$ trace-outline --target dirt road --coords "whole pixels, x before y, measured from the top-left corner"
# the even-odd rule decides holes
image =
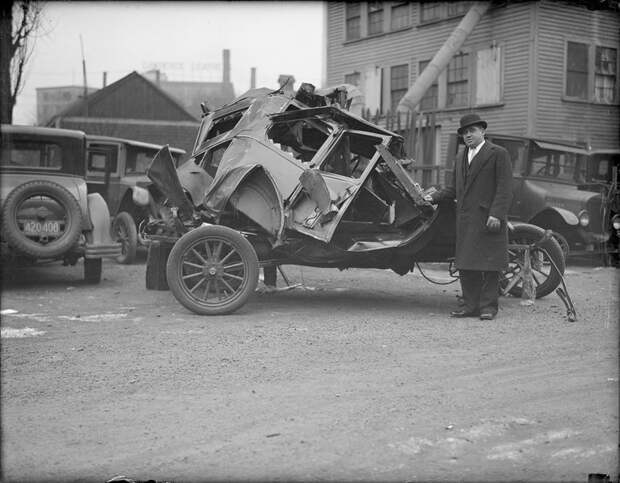
[[[284,267],[292,282],[303,284],[294,290],[257,295],[235,315],[208,318],[193,315],[180,306],[170,293],[144,289],[144,264],[121,266],[106,262],[103,282],[97,288],[81,284],[81,267],[45,267],[19,273],[2,291],[2,481],[103,481],[120,474],[141,480],[196,481],[219,480],[474,481],[587,481],[588,473],[604,473],[618,479],[618,269],[569,266],[566,279],[578,313],[578,322],[568,323],[560,298],[553,294],[527,308],[514,298],[503,298],[499,318],[489,323],[474,319],[451,319],[446,315],[455,304],[458,285],[432,286],[416,273],[400,277],[392,272],[375,270],[342,271]],[[430,275],[445,278],[447,274],[431,268]]]

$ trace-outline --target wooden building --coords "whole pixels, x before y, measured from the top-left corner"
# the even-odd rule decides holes
[[[121,79],[95,92],[82,101],[72,104],[48,121],[47,125],[53,127],[82,130],[90,134],[110,136],[182,148],[191,153],[199,124],[199,119],[188,112],[172,97],[155,84],[136,72],[132,72]]]
[[[620,16],[616,2],[572,2],[544,0],[536,2],[494,2],[484,15],[422,100],[418,108],[421,112],[434,114],[435,127],[432,131],[435,145],[432,164],[441,164],[445,159],[448,134],[456,131],[460,117],[467,112],[476,111],[489,122],[489,131],[582,143],[593,148],[615,148],[619,147],[619,61]],[[365,105],[372,112],[393,112],[404,94],[454,30],[473,2],[362,2],[356,3],[328,2],[326,6],[326,81],[329,86],[345,82],[357,85],[365,97]]]

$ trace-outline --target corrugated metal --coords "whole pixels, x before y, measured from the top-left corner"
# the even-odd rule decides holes
[[[563,100],[565,43],[569,40],[618,48],[620,40],[620,20],[618,14],[610,11],[590,11],[584,6],[561,4],[561,16],[558,12],[558,3],[545,1],[540,3],[539,16],[539,47],[537,61],[539,66],[538,103],[536,122],[538,137],[547,137],[587,143],[595,148],[616,147],[620,145],[618,134],[620,130],[620,111],[617,105],[604,105],[587,102],[573,102]]]

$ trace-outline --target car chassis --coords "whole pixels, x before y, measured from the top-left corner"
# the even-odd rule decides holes
[[[434,206],[424,200],[425,192],[404,167],[413,162],[405,158],[403,138],[347,111],[346,88],[337,88],[319,93],[306,83],[295,93],[289,95],[281,91],[255,90],[203,118],[191,159],[177,169],[166,146],[154,158],[146,173],[153,183],[149,188],[150,219],[139,227],[144,238],[169,248],[160,256],[147,259],[147,280],[153,264],[165,265],[166,284],[180,303],[197,314],[212,315],[231,313],[245,304],[258,285],[259,268],[293,264],[329,268],[388,268],[403,276],[421,262],[452,262],[455,249],[455,203],[451,201]],[[520,297],[528,280],[533,281],[536,297],[546,296],[561,284],[565,263],[560,246],[544,229],[518,222],[510,226],[509,269],[503,273],[502,291]]]

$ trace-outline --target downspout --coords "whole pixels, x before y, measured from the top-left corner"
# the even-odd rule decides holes
[[[322,7],[322,36],[321,34],[322,42],[321,51],[322,55],[321,72],[321,86],[326,88],[327,84],[327,66],[329,53],[328,52],[328,42],[327,38],[328,34],[328,11],[329,7],[328,2],[322,2],[321,9]]]
[[[452,58],[462,45],[491,5],[491,1],[485,1],[481,2],[475,2],[421,74],[400,101],[397,110],[403,112],[414,111],[425,94],[441,73],[447,66]]]
[[[529,62],[528,66],[529,70],[528,81],[529,85],[528,100],[527,119],[526,136],[532,137],[536,137],[537,127],[538,93],[538,49],[539,7],[537,1],[531,7],[530,13],[531,17],[530,27],[529,48]]]

